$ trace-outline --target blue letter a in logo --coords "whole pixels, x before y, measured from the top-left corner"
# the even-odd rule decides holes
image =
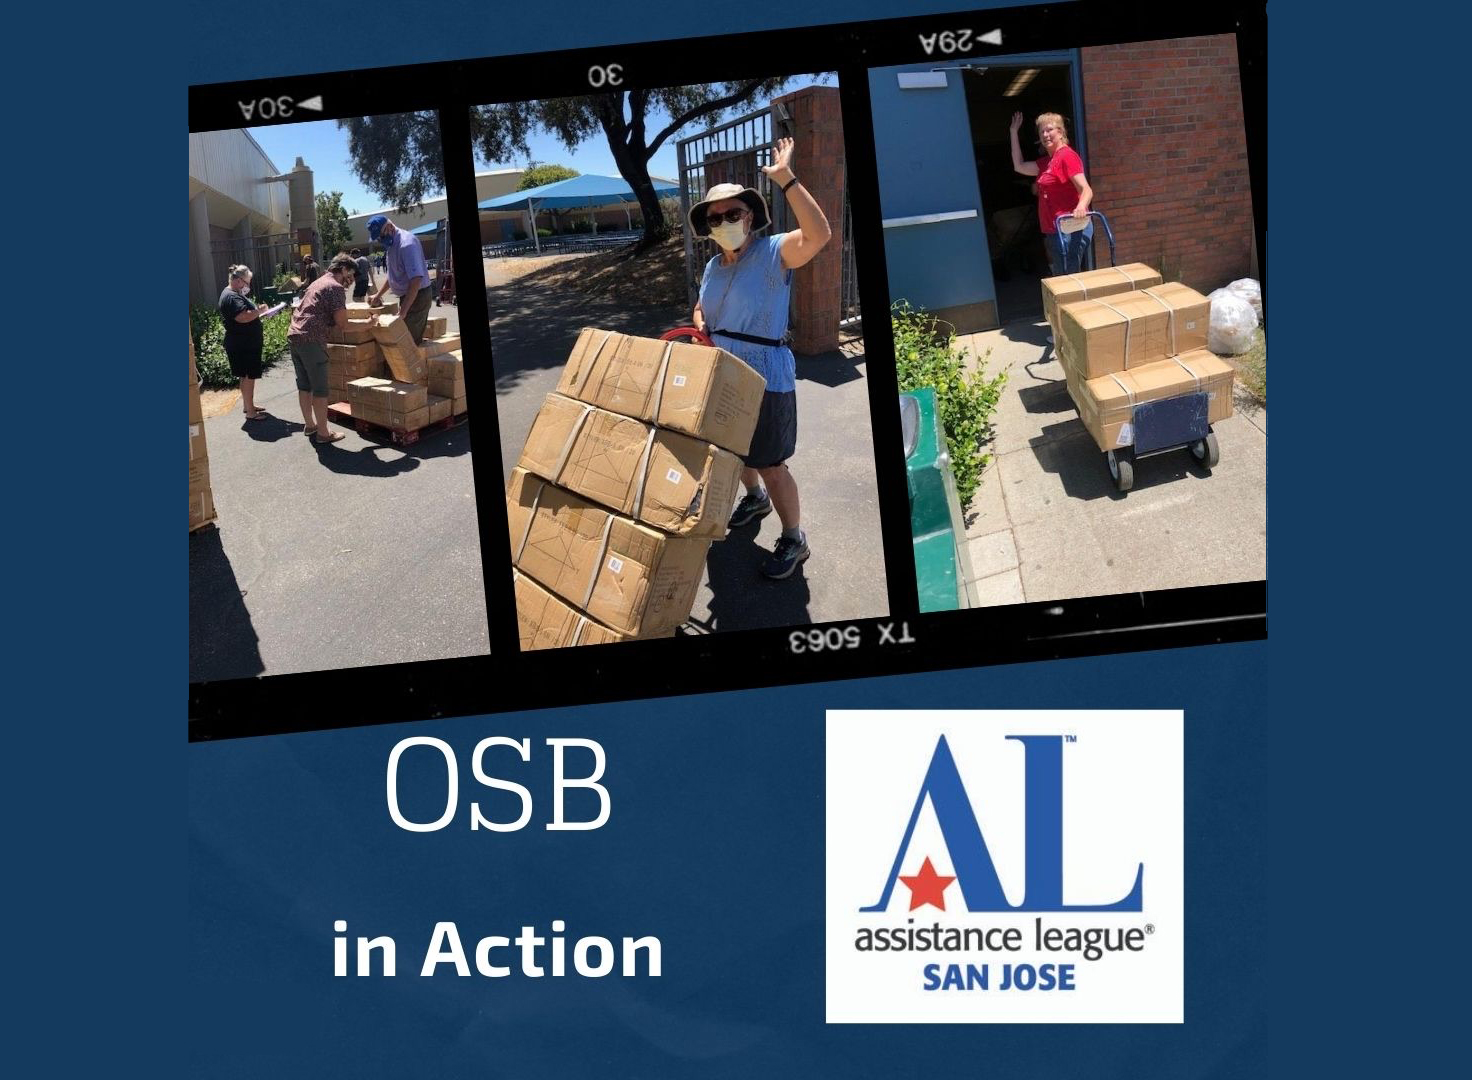
[[[929,797],[968,910],[972,912],[1065,912],[1142,911],[1143,864],[1139,865],[1133,887],[1124,898],[1106,905],[1067,905],[1063,904],[1062,785],[1062,735],[1006,736],[1023,744],[1025,753],[1025,896],[1017,907],[1008,904],[987,846],[945,736],[939,739],[880,899],[873,905],[859,909],[864,912],[886,911],[924,801]]]

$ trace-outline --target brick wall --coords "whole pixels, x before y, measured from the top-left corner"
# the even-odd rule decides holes
[[[794,146],[793,171],[823,210],[832,230],[832,239],[810,263],[794,272],[793,307],[790,326],[793,352],[811,355],[837,348],[841,304],[842,218],[844,175],[844,147],[838,89],[833,87],[810,87],[773,100],[786,106],[792,118]]]
[[[1235,37],[1224,35],[1081,49],[1081,69],[1087,130],[1087,176],[1095,192],[1095,206],[1108,217],[1116,235],[1118,263],[1144,262],[1204,293],[1250,272],[1254,231]],[[1108,265],[1108,248],[1100,230],[1096,243],[1096,265]]]

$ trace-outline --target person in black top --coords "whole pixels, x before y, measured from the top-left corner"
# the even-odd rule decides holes
[[[254,401],[255,383],[262,375],[263,329],[259,318],[268,308],[265,304],[257,305],[245,296],[251,286],[252,272],[246,265],[233,265],[229,271],[229,281],[220,298],[218,306],[224,328],[224,346],[232,373],[239,379],[245,416],[249,421],[267,418],[267,412],[257,407]]]
[[[323,273],[321,266],[316,261],[313,255],[307,254],[304,258],[302,266],[302,276],[305,284],[309,285],[320,277]]]

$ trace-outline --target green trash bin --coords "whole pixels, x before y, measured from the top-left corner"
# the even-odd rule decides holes
[[[279,291],[273,286],[263,286],[258,289],[261,302],[269,306],[273,306],[279,302]]]
[[[970,606],[965,584],[971,575],[965,543],[965,528],[933,389],[926,386],[900,395],[900,404],[912,533],[920,610],[924,612],[962,609]]]

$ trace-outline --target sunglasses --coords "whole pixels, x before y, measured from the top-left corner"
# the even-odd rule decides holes
[[[722,213],[713,213],[708,215],[706,219],[709,226],[713,228],[719,226],[722,222],[735,223],[741,220],[750,212],[743,208],[735,208]]]

